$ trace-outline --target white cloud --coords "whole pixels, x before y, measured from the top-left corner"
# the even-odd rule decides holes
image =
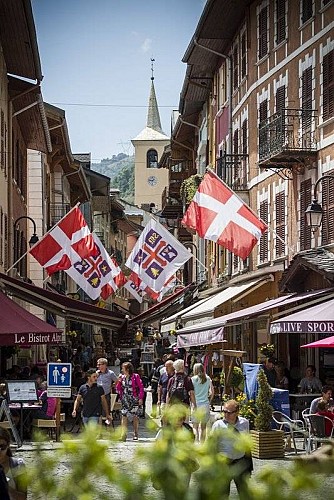
[[[140,49],[141,47],[142,52],[146,53],[147,52],[151,49],[152,43],[152,39],[148,38],[146,38],[141,45]]]

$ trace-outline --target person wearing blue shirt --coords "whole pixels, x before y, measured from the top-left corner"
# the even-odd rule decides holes
[[[210,401],[214,395],[214,391],[211,379],[205,372],[204,367],[201,363],[195,363],[193,367],[193,375],[192,380],[194,388],[194,393],[196,402],[197,410],[193,413],[192,418],[193,427],[195,432],[197,441],[204,441],[206,436],[206,428],[210,418]]]

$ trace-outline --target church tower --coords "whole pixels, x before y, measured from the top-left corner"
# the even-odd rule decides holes
[[[158,106],[156,97],[154,84],[153,65],[154,59],[150,59],[152,63],[151,68],[152,73],[151,80],[151,85],[148,108],[146,127],[131,141],[135,149],[135,204],[139,206],[145,205],[144,209],[148,209],[150,205],[154,203],[156,211],[161,209],[161,199],[163,191],[168,184],[168,169],[162,168],[158,170],[158,164],[165,146],[170,143],[169,137],[165,135],[162,130]]]

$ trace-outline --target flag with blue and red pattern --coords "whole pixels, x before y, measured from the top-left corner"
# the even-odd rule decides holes
[[[98,253],[96,256],[92,256],[76,261],[70,268],[65,271],[80,287],[92,300],[96,300],[100,297],[104,300],[124,285],[126,279],[117,262],[110,257],[97,235],[92,233]]]
[[[160,292],[163,288],[165,284],[185,262],[187,262],[192,255],[167,229],[154,219],[151,219],[143,231],[125,265],[130,268],[149,288],[155,292]]]

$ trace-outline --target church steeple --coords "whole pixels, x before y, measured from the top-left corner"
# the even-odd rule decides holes
[[[161,124],[158,106],[156,96],[154,84],[154,69],[153,64],[155,60],[151,57],[151,86],[149,99],[147,119],[147,127],[148,127],[158,132],[163,133],[161,126]]]

